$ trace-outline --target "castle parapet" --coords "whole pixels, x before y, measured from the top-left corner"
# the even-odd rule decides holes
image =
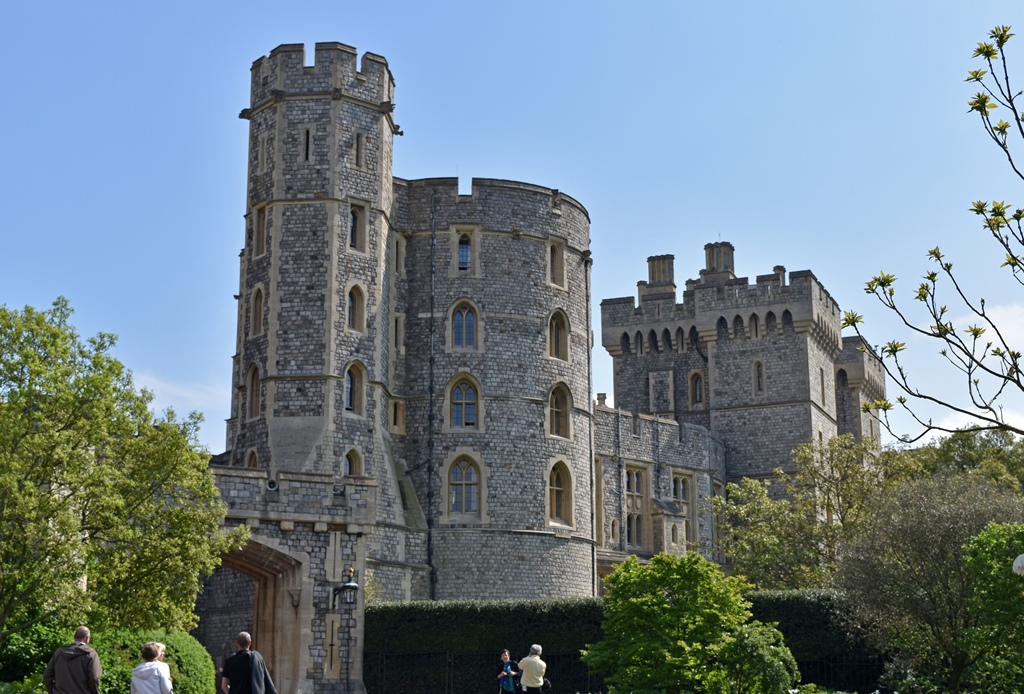
[[[346,476],[341,484],[336,484],[332,473],[280,472],[276,478],[270,476],[267,470],[210,465],[222,499],[228,505],[227,518],[241,520],[251,525],[266,522],[290,523],[303,522],[310,523],[326,531],[328,526],[373,523],[376,512],[377,482],[371,477]]]
[[[885,396],[885,373],[884,368],[872,348],[863,338],[857,335],[844,337],[842,341],[842,352],[836,361],[836,369],[843,369],[846,373],[849,385],[861,390],[864,399],[879,399]]]
[[[406,227],[408,218],[430,220],[433,203],[437,230],[447,230],[450,226],[464,224],[484,224],[489,231],[504,231],[514,234],[544,238],[549,236],[553,218],[566,229],[570,246],[589,247],[589,213],[581,203],[559,190],[528,183],[501,179],[472,178],[470,195],[459,194],[459,178],[446,177],[408,180],[393,178],[396,197],[405,207],[399,210],[399,223]]]
[[[388,113],[394,107],[394,80],[386,60],[381,56],[368,52],[363,55],[361,64],[357,66],[358,56],[356,48],[337,42],[327,42],[315,44],[313,65],[306,65],[304,44],[282,44],[254,62],[251,69],[251,107],[242,112],[242,118],[248,118],[252,111],[268,104],[284,100],[293,95],[302,95],[304,99],[317,94],[336,100],[346,98],[372,103]]]
[[[603,432],[616,432],[615,440],[598,441],[598,455],[615,455],[624,459],[665,464],[669,466],[704,471],[714,477],[724,479],[726,449],[723,443],[710,435],[709,431],[703,426],[681,423],[655,415],[636,414],[598,404],[594,408],[594,418],[595,428]]]

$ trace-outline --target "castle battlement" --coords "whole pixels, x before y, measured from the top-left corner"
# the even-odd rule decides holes
[[[333,100],[352,99],[377,105],[384,113],[393,110],[394,92],[394,80],[385,58],[369,52],[363,54],[360,62],[356,48],[337,42],[315,43],[313,65],[306,65],[304,44],[282,44],[254,62],[251,69],[251,107],[242,112],[242,118],[248,118],[252,112],[266,105],[286,100],[291,96],[306,98],[319,95]]]
[[[726,445],[711,435],[707,428],[645,413],[634,413],[594,403],[594,424],[603,434],[614,433],[614,440],[602,441],[599,448],[606,451],[613,451],[620,459],[657,463],[689,470],[704,470],[717,477],[725,477]]]
[[[885,371],[873,348],[862,337],[854,335],[842,338],[843,347],[841,355],[836,359],[836,366],[846,371],[850,386],[860,388],[866,397],[872,399],[879,399],[884,398],[885,390]]]
[[[282,471],[272,477],[267,470],[210,465],[222,497],[228,507],[227,518],[240,520],[251,525],[267,522],[291,524],[304,522],[316,525],[322,533],[330,526],[352,523],[363,524],[374,522],[376,511],[377,482],[371,477],[346,476],[340,485],[332,473],[314,473],[291,471]]]
[[[471,193],[466,195],[459,194],[459,179],[455,177],[438,177],[408,180],[395,177],[393,181],[396,189],[404,189],[410,198],[421,198],[425,193],[428,197],[436,190],[438,200],[468,207],[473,203],[486,204],[494,202],[496,197],[499,204],[505,204],[504,198],[512,197],[526,199],[531,198],[544,200],[544,206],[556,215],[561,215],[566,207],[571,208],[589,223],[589,212],[581,203],[559,190],[528,183],[503,179],[483,178],[473,178],[471,182]],[[513,208],[507,216],[507,225],[510,230],[514,229],[520,212]]]
[[[784,266],[775,266],[771,275],[757,275],[754,285],[745,277],[736,277],[733,271],[733,246],[726,242],[706,245],[707,265],[700,273],[699,279],[686,281],[681,303],[677,303],[671,255],[648,257],[649,280],[638,282],[638,301],[625,297],[604,300],[601,304],[603,345],[614,353],[624,334],[649,333],[688,334],[693,328],[703,340],[717,339],[722,319],[727,323],[727,337],[736,337],[737,326],[742,325],[747,337],[752,337],[757,325],[759,330],[773,324],[781,332],[784,318],[798,332],[809,332],[830,351],[838,354],[841,350],[840,311],[837,303],[810,270],[790,272],[788,284]]]

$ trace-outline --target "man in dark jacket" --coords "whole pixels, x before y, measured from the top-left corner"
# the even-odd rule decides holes
[[[90,629],[81,625],[75,632],[73,643],[62,647],[53,654],[43,674],[43,682],[49,694],[99,694],[99,682],[102,672],[99,658],[95,650],[88,645],[91,638]]]
[[[252,641],[250,634],[246,632],[241,632],[236,640],[239,650],[225,661],[221,679],[221,688],[224,694],[278,694],[270,677],[263,659],[259,653],[250,649]]]

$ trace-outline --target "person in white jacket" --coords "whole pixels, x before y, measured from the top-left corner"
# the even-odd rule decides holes
[[[144,662],[133,668],[130,688],[131,694],[172,694],[172,687],[169,666],[163,662],[165,651],[165,645],[157,642],[149,642],[144,645],[141,652],[141,656]]]

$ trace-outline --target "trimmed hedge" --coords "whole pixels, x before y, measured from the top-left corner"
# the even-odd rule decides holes
[[[365,648],[366,652],[415,653],[449,651],[460,653],[498,653],[506,647],[517,653],[527,654],[532,643],[541,643],[546,653],[578,652],[587,643],[595,642],[601,638],[602,609],[600,600],[591,598],[580,599],[477,601],[422,601],[368,605],[366,609]]]
[[[798,662],[804,682],[812,682],[834,689],[848,691],[875,692],[884,668],[885,656],[873,649],[856,629],[851,629],[846,617],[850,612],[841,593],[827,590],[793,590],[789,591],[758,591],[745,596],[751,601],[754,618],[762,622],[775,623],[784,635],[786,644]]]
[[[600,599],[571,599],[563,600],[481,601],[424,601],[368,605],[366,611],[365,640],[367,681],[377,684],[401,670],[416,678],[426,691],[439,685],[430,678],[444,676],[445,665],[433,661],[421,672],[419,660],[401,657],[414,654],[451,654],[448,666],[461,675],[472,669],[477,682],[488,681],[501,649],[509,648],[514,657],[526,655],[531,643],[541,643],[546,654],[578,654],[582,648],[601,639],[602,605]],[[777,624],[802,671],[803,681],[848,691],[875,691],[884,660],[859,637],[849,632],[842,617],[847,612],[841,595],[833,591],[809,590],[801,591],[761,591],[748,594],[754,619]],[[480,664],[466,662],[467,656],[479,656]],[[394,659],[400,666],[388,665]]]
[[[848,610],[842,595],[835,591],[825,590],[792,590],[788,591],[756,591],[746,596],[752,603],[754,618],[763,622],[775,622],[785,637],[786,643],[797,660],[815,660],[834,657],[860,656],[867,660],[878,656],[863,639],[851,633],[843,619]]]

